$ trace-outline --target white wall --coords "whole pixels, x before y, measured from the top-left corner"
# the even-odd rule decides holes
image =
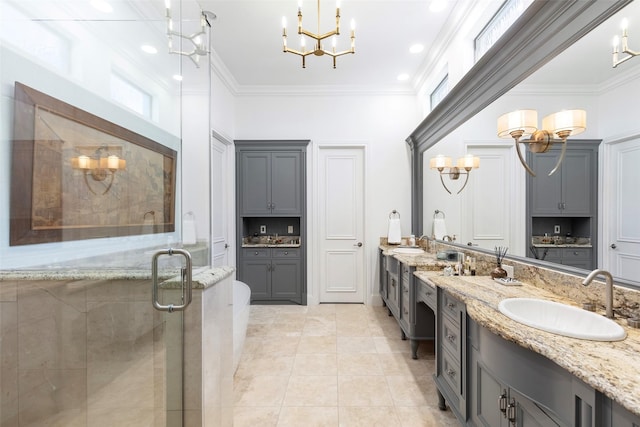
[[[312,212],[314,208],[310,191],[316,172],[313,168],[313,156],[318,144],[364,144],[366,152],[365,234],[367,295],[377,296],[377,278],[376,274],[377,252],[380,237],[387,235],[388,213],[396,208],[401,214],[403,235],[410,235],[410,163],[409,152],[404,140],[419,121],[419,110],[415,96],[395,95],[338,95],[282,96],[241,96],[236,99],[235,139],[257,139],[266,140],[311,139],[307,157],[308,195],[308,212]],[[309,304],[317,302],[318,295],[316,275],[308,274],[308,285]],[[309,240],[314,239],[315,224],[308,223]],[[313,254],[310,255],[309,264],[313,263]],[[316,266],[310,265],[309,271],[314,271]]]

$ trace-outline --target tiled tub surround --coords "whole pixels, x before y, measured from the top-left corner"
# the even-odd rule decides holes
[[[182,396],[165,396],[165,390],[171,385],[170,352],[179,348],[163,337],[181,324],[180,317],[155,311],[151,304],[151,282],[148,272],[108,270],[102,271],[37,271],[0,273],[0,424],[4,427],[46,425],[83,426],[143,425],[152,426],[171,425],[172,417],[181,416],[172,400]],[[233,268],[207,270],[194,276],[193,303],[185,313],[185,425],[231,425],[233,402],[224,397],[232,394],[231,328],[219,325],[231,325],[231,287]],[[167,292],[179,292],[170,288],[176,282],[169,280]]]
[[[596,342],[565,337],[528,327],[512,320],[498,311],[498,304],[502,299],[514,297],[532,297],[550,300],[580,307],[587,301],[595,302],[599,313],[604,314],[604,303],[605,287],[603,282],[594,282],[586,287],[581,284],[584,277],[563,273],[509,260],[506,264],[515,266],[515,277],[524,284],[516,287],[499,285],[487,275],[495,266],[495,260],[486,254],[459,248],[455,248],[477,259],[477,276],[442,276],[441,271],[448,262],[435,259],[435,252],[453,247],[431,242],[431,253],[420,255],[395,255],[400,261],[416,268],[415,275],[430,284],[444,288],[467,305],[467,314],[480,325],[507,340],[545,356],[595,389],[601,392],[636,415],[640,415],[640,367],[636,361],[640,351],[640,330],[628,327],[625,318],[639,314],[640,292],[626,288],[614,287],[614,305],[617,322],[625,328],[628,334],[626,340],[615,342]],[[386,255],[393,247],[381,242],[380,247]]]

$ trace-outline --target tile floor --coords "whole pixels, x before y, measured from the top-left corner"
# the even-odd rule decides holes
[[[250,320],[242,357],[234,379],[234,427],[253,426],[368,426],[434,427],[459,425],[451,412],[438,410],[436,390],[432,377],[434,371],[435,357],[432,342],[421,342],[417,360],[411,360],[409,341],[401,341],[399,327],[394,318],[388,316],[386,308],[348,304],[324,305],[316,306],[251,306]]]

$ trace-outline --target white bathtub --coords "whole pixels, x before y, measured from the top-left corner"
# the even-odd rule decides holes
[[[239,363],[246,335],[248,325],[250,309],[250,296],[251,292],[249,286],[240,281],[234,280],[233,289],[233,371],[236,371]]]

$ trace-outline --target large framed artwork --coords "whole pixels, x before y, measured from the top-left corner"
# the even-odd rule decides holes
[[[169,232],[175,231],[176,170],[177,152],[160,143],[20,83],[16,82],[12,149],[10,223],[10,246],[20,245]]]

